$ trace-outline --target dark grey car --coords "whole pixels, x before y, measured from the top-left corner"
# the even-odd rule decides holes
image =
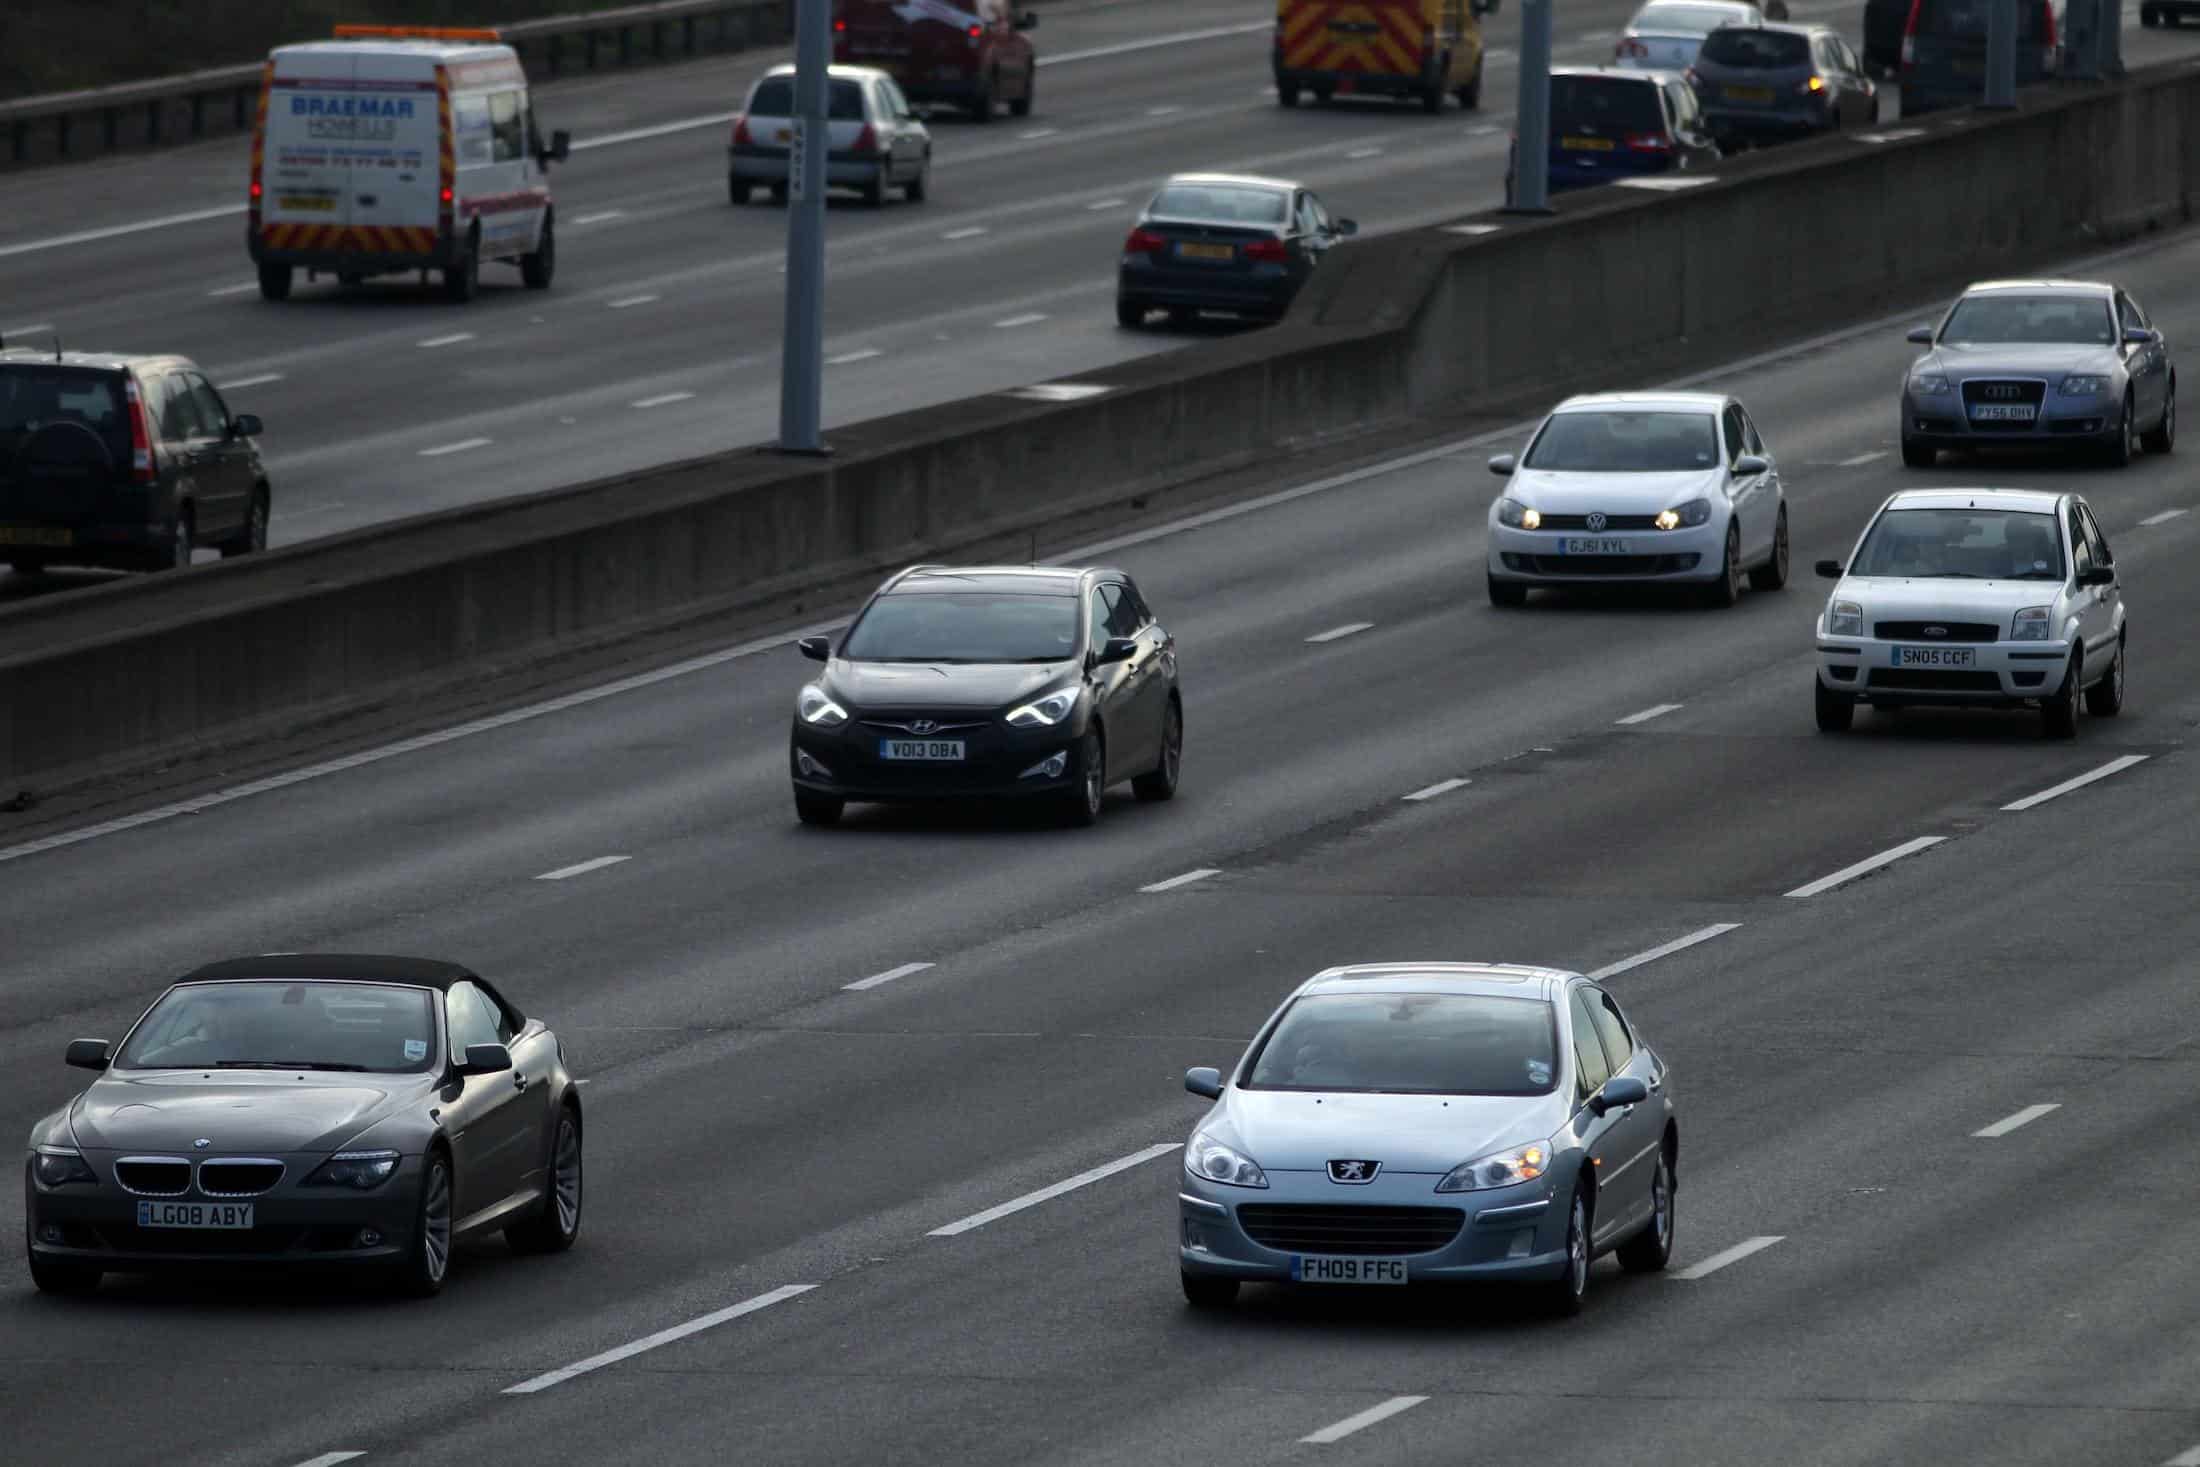
[[[238,1264],[341,1266],[375,1271],[400,1292],[423,1297],[441,1290],[455,1241],[501,1229],[518,1251],[562,1252],[578,1237],[581,1209],[581,1106],[556,1036],[463,966],[426,960],[356,955],[277,955],[209,964],[171,985],[111,1051],[105,1041],[81,1038],[68,1046],[67,1063],[101,1073],[91,1087],[32,1129],[25,1171],[29,1271],[40,1290],[81,1293],[107,1273]]]
[[[2175,446],[2176,378],[2168,343],[2128,292],[2107,283],[2059,280],[2013,280],[1973,284],[1938,325],[1913,328],[1908,339],[1929,349],[1913,363],[1902,384],[1900,432],[1903,460],[1910,467],[1931,467],[1940,450],[2063,445],[2097,447],[2113,465],[2127,465],[2140,450],[2167,453]]]
[[[1119,325],[1136,328],[1152,310],[1166,309],[1174,320],[1185,321],[1204,310],[1275,320],[1281,317],[1328,251],[1358,231],[1355,220],[1333,218],[1322,201],[1302,185],[1277,179],[1219,174],[1184,174],[1170,178],[1143,210],[1127,238],[1120,259],[1117,310]]]
[[[1688,75],[1699,99],[1706,126],[1724,151],[1741,144],[1766,144],[1849,127],[1868,127],[1877,120],[1877,91],[1842,38],[1829,27],[1768,25],[1754,28],[1725,27],[1708,35]]]

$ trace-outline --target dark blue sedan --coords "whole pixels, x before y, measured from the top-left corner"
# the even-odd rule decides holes
[[[1685,79],[1673,73],[1601,67],[1569,67],[1552,69],[1547,186],[1552,192],[1707,166],[1722,156],[1708,132],[1695,94]],[[1513,175],[1509,169],[1506,192],[1511,196]]]

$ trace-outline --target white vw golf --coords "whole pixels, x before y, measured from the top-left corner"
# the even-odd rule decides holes
[[[2080,690],[2090,713],[2112,717],[2124,701],[2126,614],[2112,552],[2087,504],[2077,495],[2030,491],[1955,488],[1903,491],[1885,501],[1864,531],[1849,562],[1819,561],[1818,574],[1838,581],[1817,624],[1816,726],[1830,733],[1848,729],[1858,701],[1885,708],[1911,704],[2038,705],[2048,738],[2073,737]]]

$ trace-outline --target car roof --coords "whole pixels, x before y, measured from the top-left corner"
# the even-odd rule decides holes
[[[1622,408],[1652,410],[1720,412],[1731,399],[1721,394],[1676,392],[1650,393],[1611,392],[1577,395],[1564,400],[1553,410],[1554,415],[1571,412]]]
[[[1811,23],[1783,23],[1766,21],[1750,26],[1721,27],[1721,31],[1738,31],[1744,33],[1766,32],[1796,35],[1806,37],[1829,34],[1839,35],[1838,28],[1830,25]],[[1697,3],[1697,0],[1675,0],[1675,3]]]
[[[1163,187],[1178,184],[1234,185],[1284,191],[1296,190],[1303,185],[1291,181],[1260,175],[1197,172],[1173,174],[1165,180]]]
[[[2071,293],[2106,297],[2113,294],[2117,287],[2105,282],[2062,279],[2005,279],[1975,282],[1965,288],[1964,294],[2010,291]]]
[[[1299,990],[1300,996],[1324,993],[1357,992],[1445,994],[1552,999],[1567,981],[1579,976],[1565,969],[1498,963],[1447,962],[1355,964],[1328,968],[1306,981]]]
[[[1948,487],[1900,490],[1889,498],[1886,508],[1979,508],[2048,514],[2056,513],[2066,495],[2060,492],[1987,488]]]
[[[1637,15],[1642,11],[1656,6],[1669,5],[1718,10],[1734,14],[1744,14],[1760,8],[1753,0],[1644,0],[1643,4],[1638,6]]]
[[[310,953],[277,953],[214,962],[195,969],[177,981],[182,984],[256,980],[343,981],[398,984],[445,990],[460,981],[480,982],[479,976],[466,967],[445,961],[390,955]]]
[[[921,565],[910,567],[892,579],[884,590],[896,592],[992,591],[1044,596],[1077,596],[1086,578],[1121,573],[1095,567],[1025,566],[969,566]]]
[[[833,63],[827,66],[827,75],[835,79],[850,80],[883,79],[888,77],[889,73],[877,67],[851,64]],[[787,62],[773,66],[763,75],[768,78],[794,75],[798,69],[797,63]]]
[[[1679,73],[1661,69],[1642,69],[1600,65],[1584,66],[1553,66],[1550,71],[1551,76],[1600,77],[1630,82],[1662,84],[1677,78]]]
[[[55,365],[112,370],[128,368],[179,368],[197,370],[196,364],[187,358],[171,355],[148,355],[67,350],[57,354],[49,348],[23,347],[0,348],[0,365]]]

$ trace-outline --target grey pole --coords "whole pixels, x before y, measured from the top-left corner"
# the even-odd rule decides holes
[[[1988,0],[1989,21],[1983,106],[1993,109],[2012,109],[2017,105],[2014,97],[2018,23],[2017,6],[2020,0]]]
[[[1515,213],[1549,213],[1548,191],[1550,92],[1550,64],[1552,45],[1552,0],[1523,0],[1521,11],[1522,30],[1512,194],[1505,211]]]
[[[827,70],[830,52],[830,0],[798,0],[796,11],[796,71],[788,186],[790,206],[787,249],[779,450],[790,453],[821,454],[827,451],[821,440],[825,204],[824,191],[827,136]]]

